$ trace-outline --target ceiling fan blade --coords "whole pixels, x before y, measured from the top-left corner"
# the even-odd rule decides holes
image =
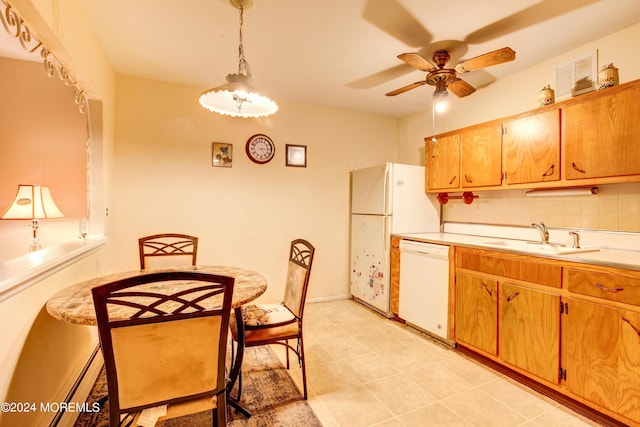
[[[479,44],[505,36],[513,32],[527,28],[534,25],[571,12],[580,9],[599,0],[565,0],[560,2],[556,1],[541,1],[531,6],[504,18],[485,27],[477,30],[468,35],[464,41],[468,44]]]
[[[410,90],[421,86],[427,83],[426,80],[422,80],[408,85],[385,94],[387,96],[393,96],[406,92]]]
[[[515,59],[515,51],[508,47],[507,47],[484,54],[470,59],[456,65],[455,70],[459,73],[464,73],[500,64],[511,61]]]
[[[475,92],[476,89],[468,83],[463,80],[457,77],[456,80],[448,85],[447,89],[454,93],[456,96],[461,98],[469,95]]]
[[[423,46],[431,41],[432,36],[412,14],[397,0],[368,0],[363,11],[363,18],[403,43],[408,46],[417,47]]]
[[[400,77],[404,76],[413,71],[404,64],[401,64],[378,72],[349,83],[346,86],[353,89],[370,89]]]
[[[424,71],[429,71],[437,67],[417,53],[402,53],[396,57],[401,60],[419,70]]]

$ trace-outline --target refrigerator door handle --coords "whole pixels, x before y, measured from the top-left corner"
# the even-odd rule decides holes
[[[384,186],[385,190],[384,203],[385,203],[384,210],[384,214],[387,215],[391,214],[391,210],[392,202],[391,198],[392,196],[392,185],[390,177],[391,173],[389,168],[391,167],[388,163],[385,169]]]
[[[383,235],[385,236],[384,241],[384,247],[385,253],[389,253],[390,251],[390,246],[389,248],[390,242],[390,238],[385,238],[388,236],[390,237],[389,230],[389,222],[390,218],[386,217],[384,221],[384,233]]]

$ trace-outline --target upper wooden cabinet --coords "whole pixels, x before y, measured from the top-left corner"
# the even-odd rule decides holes
[[[460,180],[460,139],[458,133],[438,137],[433,141],[426,139],[427,150],[425,150],[427,157],[426,161],[427,167],[426,172],[427,190],[449,190],[459,188]]]
[[[563,114],[564,176],[568,180],[619,176],[640,174],[640,86],[616,86],[581,101],[568,104],[562,108]]]
[[[500,123],[488,123],[490,124],[481,125],[468,128],[460,132],[460,149],[461,153],[460,162],[461,188],[467,188],[493,186],[501,186],[502,178],[501,151],[502,145],[502,127]]]
[[[558,181],[560,177],[560,109],[553,109],[507,121],[503,125],[503,137],[504,183],[511,184],[536,183],[550,181]]]
[[[427,165],[426,178],[428,190],[450,191],[465,188],[496,186],[501,185],[502,172],[501,163],[502,132],[500,122],[464,128],[463,130],[444,134],[437,136],[435,142],[430,139],[425,139],[426,145]]]
[[[436,142],[432,143],[430,138],[426,138],[427,192],[435,192],[465,190],[491,190],[521,188],[552,188],[640,181],[640,80],[630,82],[566,100],[525,113],[452,131],[436,136]]]

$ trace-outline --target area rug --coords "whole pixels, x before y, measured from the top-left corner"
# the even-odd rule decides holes
[[[270,426],[291,427],[303,426],[308,427],[323,426],[296,386],[285,368],[271,348],[266,346],[247,348],[243,363],[243,377],[242,404],[254,414],[249,419],[229,406],[228,415],[228,426],[237,427],[243,426],[260,427]],[[212,426],[211,411],[206,411],[179,418],[157,423],[156,427],[185,427]],[[108,422],[108,401],[99,413],[82,413],[76,422],[74,427],[108,427]],[[106,378],[103,370],[99,375],[87,401],[89,405],[107,394]],[[235,397],[237,392],[234,388],[232,393]]]

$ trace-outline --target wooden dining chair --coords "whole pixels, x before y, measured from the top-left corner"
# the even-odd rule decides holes
[[[244,347],[250,347],[273,344],[280,344],[286,346],[286,357],[287,369],[289,369],[289,349],[297,355],[302,372],[304,400],[308,397],[307,390],[302,321],[310,274],[315,251],[314,245],[303,239],[292,240],[290,247],[284,299],[281,304],[271,304],[247,305],[242,307],[242,321],[244,325]],[[238,329],[234,313],[232,313],[230,324],[233,339],[232,344],[238,341]],[[241,372],[238,381],[238,400],[240,400],[242,387],[242,376]],[[289,340],[296,340],[296,348],[289,344]]]
[[[192,271],[177,271],[144,274],[115,281],[92,289],[92,294],[96,315],[101,348],[104,357],[108,392],[110,426],[133,425],[144,409],[167,405],[167,413],[158,420],[174,418],[201,411],[212,410],[213,425],[225,426],[227,416],[226,351],[234,281],[232,277]]]
[[[190,262],[192,266],[196,266],[198,243],[198,237],[183,234],[173,233],[167,233],[165,234],[157,234],[139,238],[138,240],[140,263],[140,269],[147,269],[183,265]]]

